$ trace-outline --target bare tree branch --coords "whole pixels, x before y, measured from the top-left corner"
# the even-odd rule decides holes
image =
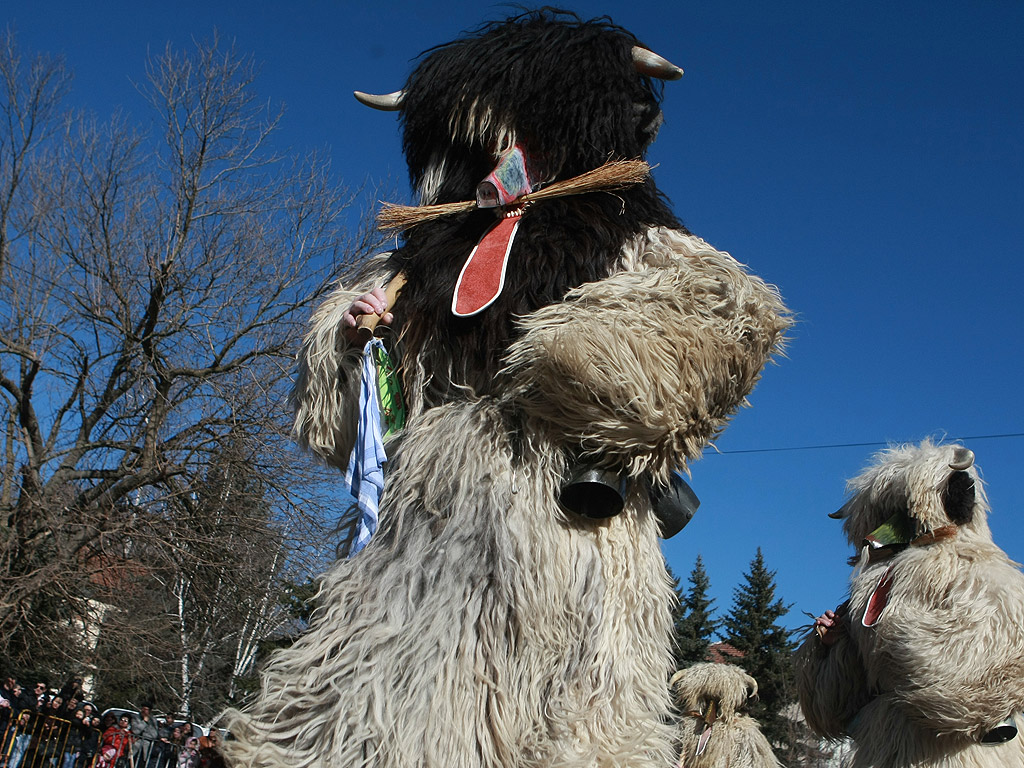
[[[298,462],[290,447],[286,398],[293,357],[312,304],[348,263],[339,254],[365,255],[369,238],[346,239],[340,216],[352,197],[332,181],[328,165],[316,157],[282,158],[271,147],[281,115],[256,96],[254,63],[212,42],[185,54],[169,48],[150,62],[140,92],[158,117],[158,136],[149,136],[118,115],[104,124],[89,116],[62,113],[60,103],[70,78],[60,61],[37,56],[27,67],[10,34],[0,44],[0,399],[5,430],[0,481],[0,641],[11,659],[86,659],[119,685],[104,650],[130,640],[178,692],[181,707],[210,706],[250,670],[260,641],[279,624],[276,589],[300,548],[295,539],[329,514],[316,503],[317,469]]]

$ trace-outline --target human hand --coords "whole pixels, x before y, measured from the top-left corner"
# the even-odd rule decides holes
[[[393,321],[393,313],[387,312],[388,304],[384,288],[378,287],[369,292],[357,297],[343,315],[342,322],[346,327],[356,328],[360,315],[374,314],[380,317],[379,322],[388,325]]]
[[[835,611],[827,610],[815,619],[814,630],[822,644],[828,647],[832,646],[841,637],[846,634],[845,626],[840,617]]]

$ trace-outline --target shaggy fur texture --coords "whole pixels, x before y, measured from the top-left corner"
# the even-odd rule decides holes
[[[294,399],[299,440],[327,461],[344,467],[351,449],[359,354],[349,346],[339,321],[352,299],[402,269],[408,277],[388,339],[399,353],[410,418],[392,446],[378,534],[356,558],[338,563],[323,577],[320,608],[307,635],[268,665],[260,697],[245,714],[234,712],[227,754],[234,765],[264,768],[349,768],[353,766],[660,766],[673,761],[669,690],[672,591],[660,551],[647,486],[700,453],[749,393],[790,321],[775,290],[679,226],[652,183],[614,194],[594,193],[541,204],[524,212],[501,299],[475,318],[457,319],[447,310],[458,269],[493,215],[480,211],[415,227],[399,250],[371,262],[352,286],[337,289],[316,313],[302,352]],[[610,157],[642,154],[660,114],[652,83],[637,74],[628,54],[635,40],[618,28],[547,11],[515,19],[429,53],[408,84],[402,116],[411,175],[426,200],[469,199],[510,135],[522,139],[553,180],[595,167]],[[599,522],[571,516],[556,502],[567,465],[582,452],[631,476],[624,512]],[[554,60],[568,61],[573,80],[549,67]]]
[[[699,663],[680,671],[673,676],[671,683],[674,688],[678,707],[682,714],[679,723],[680,757],[678,763],[681,768],[782,768],[767,740],[760,731],[756,721],[741,711],[746,702],[757,695],[757,682],[739,667],[728,664]],[[711,729],[711,736],[703,752],[697,756],[698,741],[706,726],[704,716],[713,701],[717,712],[717,717]]]
[[[961,447],[928,443],[882,452],[876,464],[848,484],[853,495],[842,511],[847,538],[855,545],[898,510],[906,510],[920,536],[954,525],[954,535],[912,545],[892,557],[871,562],[865,552],[853,576],[849,602],[842,607],[844,635],[828,648],[812,633],[797,652],[800,702],[809,726],[821,736],[836,739],[849,734],[857,744],[851,765],[890,768],[909,766],[1024,767],[1024,734],[1001,746],[980,745],[979,739],[1003,719],[1024,710],[1024,575],[993,542],[987,524],[987,501],[976,469],[954,470],[949,464],[964,455]],[[886,607],[874,627],[861,625],[871,594],[888,568],[894,580]]]

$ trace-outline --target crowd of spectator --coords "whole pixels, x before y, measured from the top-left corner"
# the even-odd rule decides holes
[[[140,706],[138,712],[122,709],[112,709],[101,713],[82,695],[81,680],[72,680],[54,694],[46,680],[38,680],[29,688],[22,686],[14,677],[7,677],[0,685],[0,768],[224,768],[219,749],[219,733],[212,729],[208,735],[201,735],[203,730],[189,722],[153,715],[151,703]]]

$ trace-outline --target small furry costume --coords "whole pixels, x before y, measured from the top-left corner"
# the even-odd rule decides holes
[[[856,744],[850,765],[880,768],[923,766],[1024,768],[1024,739],[1020,733],[1006,743],[984,744],[1014,731],[1004,719],[1014,717],[1018,728],[1024,726],[1019,714],[1024,706],[1024,575],[993,542],[986,520],[988,505],[970,450],[954,445],[934,445],[928,443],[881,452],[876,464],[848,483],[853,496],[835,516],[844,517],[844,531],[852,545],[865,544],[851,582],[850,599],[839,610],[838,640],[829,648],[812,632],[797,652],[799,699],[808,724],[818,735],[836,740],[847,734]]]
[[[268,666],[259,699],[244,714],[234,713],[227,753],[233,765],[266,768],[348,768],[352,766],[659,766],[672,761],[669,690],[672,591],[662,557],[648,487],[702,452],[748,395],[790,321],[775,290],[683,228],[651,181],[636,186],[546,201],[526,209],[511,252],[504,290],[495,303],[473,318],[452,316],[452,291],[467,255],[496,217],[487,209],[462,213],[415,226],[397,251],[371,262],[354,285],[336,290],[316,313],[302,353],[296,395],[296,428],[302,443],[334,465],[344,466],[352,446],[359,354],[344,335],[341,318],[355,297],[402,272],[407,278],[387,338],[399,352],[409,415],[391,461],[381,508],[381,527],[366,549],[324,575],[318,610],[309,632]],[[427,53],[393,105],[399,107],[410,174],[424,204],[469,201],[502,150],[525,145],[534,171],[547,182],[575,177],[613,158],[641,158],[662,120],[655,83],[635,62],[636,39],[619,27],[546,10],[498,23]],[[604,521],[575,517],[557,503],[566,466],[581,455],[630,477],[623,513]]]
[[[740,711],[749,699],[757,696],[757,682],[738,666],[722,663],[698,663],[676,673],[670,681],[676,692],[677,703],[682,715],[679,722],[680,755],[678,765],[682,768],[781,768],[781,763],[776,759],[769,743],[760,730],[757,721]]]

